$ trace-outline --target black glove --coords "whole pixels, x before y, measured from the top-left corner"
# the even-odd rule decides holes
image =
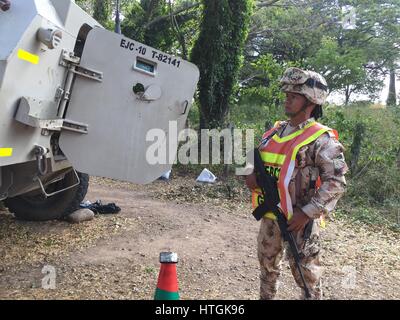
[[[121,211],[121,208],[115,205],[117,204],[113,203],[109,203],[105,205],[102,204],[100,200],[95,201],[97,202],[87,205],[85,204],[81,204],[81,208],[87,208],[94,212],[96,214],[110,214],[117,213]]]

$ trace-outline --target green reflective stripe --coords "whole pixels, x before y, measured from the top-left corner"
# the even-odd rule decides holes
[[[285,161],[286,155],[282,154],[278,154],[274,153],[266,152],[261,151],[261,158],[263,162],[265,162],[273,164],[283,165],[284,161]]]
[[[304,127],[304,128],[297,131],[287,136],[280,138],[277,134],[273,136],[273,138],[276,142],[281,143],[286,142],[302,134],[307,129],[316,124],[316,122],[315,121],[310,123],[305,126]]]
[[[293,152],[292,155],[291,160],[294,161],[298,152],[299,149],[305,145],[306,145],[312,142],[318,138],[321,135],[329,130],[328,128],[323,128],[318,131],[301,143],[295,147]]]
[[[170,292],[157,288],[155,294],[154,300],[179,300],[179,293],[177,292]]]

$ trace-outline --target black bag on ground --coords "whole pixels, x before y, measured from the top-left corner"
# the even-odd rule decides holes
[[[96,202],[88,204],[84,203],[81,204],[80,207],[89,209],[95,213],[96,214],[113,214],[117,213],[121,211],[121,208],[119,207],[114,203],[110,203],[103,205],[101,201],[97,200]]]

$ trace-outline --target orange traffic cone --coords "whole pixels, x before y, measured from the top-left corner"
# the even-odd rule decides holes
[[[160,252],[160,261],[161,265],[158,280],[157,286],[154,298],[156,300],[179,300],[178,284],[177,277],[176,264],[178,261],[178,257],[176,253],[170,252]]]

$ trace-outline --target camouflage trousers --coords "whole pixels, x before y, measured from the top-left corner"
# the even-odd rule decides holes
[[[273,299],[276,294],[278,286],[278,281],[281,271],[281,262],[285,251],[294,278],[297,284],[301,289],[301,299],[305,299],[305,293],[303,289],[303,283],[296,267],[294,259],[288,246],[287,242],[283,242],[277,222],[267,218],[262,218],[258,239],[258,256],[261,271],[260,278],[260,299],[265,300]],[[321,299],[322,295],[321,289],[321,281],[322,269],[319,259],[320,244],[319,237],[319,224],[317,220],[314,220],[310,236],[305,242],[304,237],[304,229],[294,234],[299,250],[303,255],[301,262],[302,269],[306,283],[311,295],[311,299]]]

